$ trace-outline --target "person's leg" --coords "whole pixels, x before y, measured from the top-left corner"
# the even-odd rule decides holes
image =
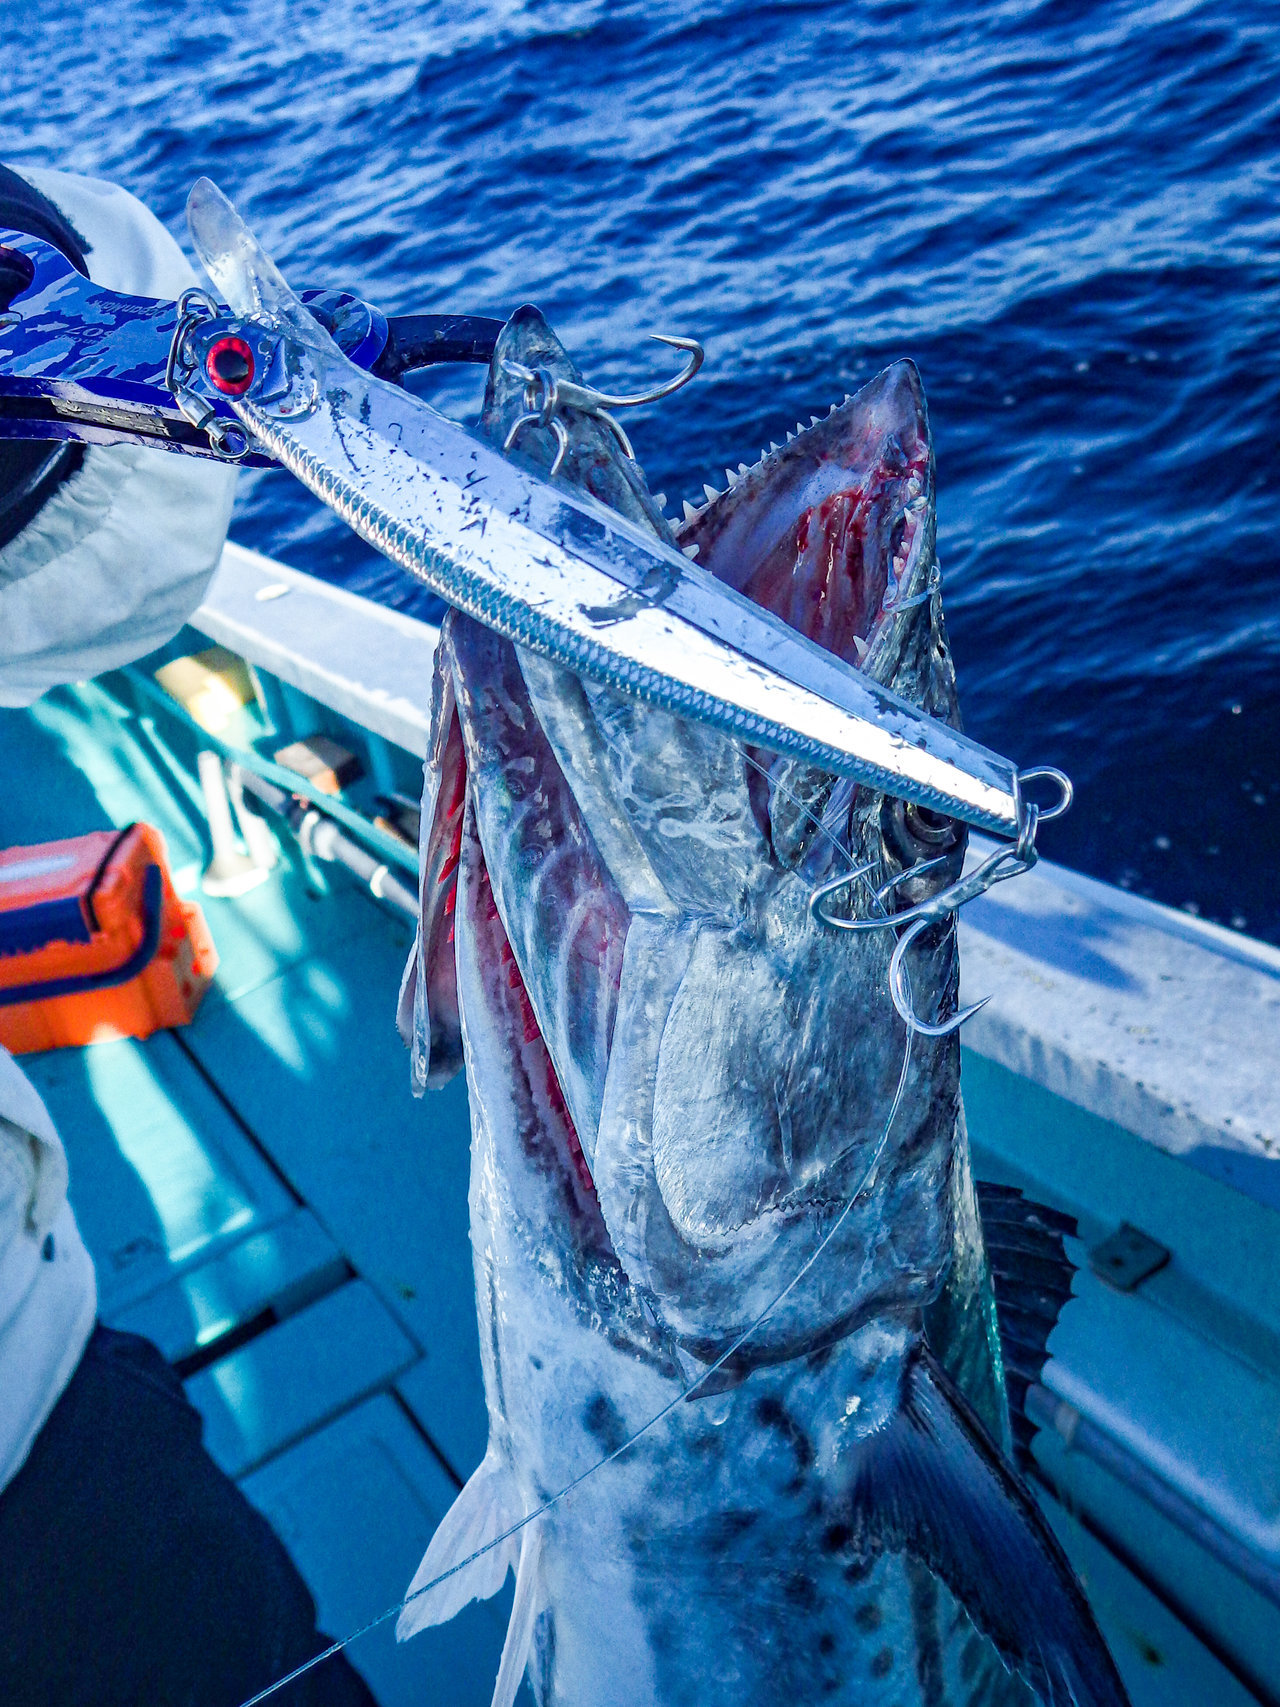
[[[202,1448],[201,1422],[158,1350],[145,1340],[98,1327],[78,1368],[19,1474],[0,1497],[0,1701],[12,1707],[235,1707],[327,1644],[315,1629],[315,1608],[307,1589],[274,1532]],[[373,1697],[342,1655],[322,1663],[272,1699],[285,1707],[374,1707]]]

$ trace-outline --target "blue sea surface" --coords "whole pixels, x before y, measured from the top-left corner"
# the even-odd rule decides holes
[[[652,484],[678,502],[905,354],[921,367],[935,428],[944,591],[968,729],[1021,762],[1062,765],[1078,784],[1075,810],[1041,837],[1045,853],[1083,870],[1280,942],[1280,558],[1275,451],[1280,399],[1280,15],[1258,4],[804,0],[804,4],[477,0],[415,6],[324,0],[20,2],[0,25],[6,86],[0,160],[59,165],[123,182],[182,235],[185,192],[205,172],[228,192],[295,284],[342,284],[393,311],[448,310],[505,315],[524,300],[539,303],[595,383],[630,388],[671,369],[649,331],[693,333],[707,344],[707,368],[689,389],[627,422]],[[423,609],[421,590],[362,546],[282,472],[244,476],[233,534],[302,568],[396,604]],[[450,413],[475,415],[480,373],[453,368],[429,392]]]

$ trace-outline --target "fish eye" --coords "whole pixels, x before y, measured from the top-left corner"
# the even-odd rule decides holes
[[[963,834],[963,825],[949,816],[913,802],[906,802],[895,798],[888,802],[886,829],[891,839],[910,860],[924,854],[932,855],[947,852],[958,844]]]
[[[951,817],[915,803],[906,803],[903,810],[903,819],[906,828],[915,839],[937,848],[954,845],[960,834],[960,825]]]

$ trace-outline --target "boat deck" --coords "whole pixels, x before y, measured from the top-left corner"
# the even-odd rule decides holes
[[[340,871],[315,868],[282,836],[282,858],[266,882],[233,900],[198,893],[210,843],[194,768],[200,733],[139,684],[146,670],[51,694],[28,712],[0,712],[8,785],[0,804],[0,845],[25,844],[143,819],[163,830],[180,892],[200,899],[222,959],[216,979],[192,1025],[175,1032],[25,1058],[69,1150],[72,1201],[98,1268],[103,1320],[151,1336],[183,1374],[213,1453],[275,1524],[313,1589],[326,1631],[342,1636],[400,1599],[434,1526],[483,1452],[486,1428],[476,1343],[466,1205],[469,1135],[462,1083],[414,1102],[392,1015],[411,928]],[[1253,1262],[1274,1238],[1274,1214],[980,1056],[966,1056],[966,1095],[981,1173],[1026,1184],[1084,1216],[1086,1238],[1115,1224],[1114,1204],[1141,1195],[1165,1231],[1180,1217],[1257,1233]],[[1049,1510],[1080,1569],[1138,1707],[1245,1707],[1258,1699],[1173,1610],[1055,1501]],[[383,1707],[489,1701],[510,1592],[399,1648],[387,1623],[350,1650]],[[257,731],[261,751],[302,733],[315,708],[278,681],[269,696],[276,728]],[[373,783],[416,791],[417,759],[375,735],[365,748]],[[1207,1594],[1249,1591],[1209,1576]],[[209,643],[187,632],[168,654]],[[1128,1306],[1118,1293],[1120,1359]]]

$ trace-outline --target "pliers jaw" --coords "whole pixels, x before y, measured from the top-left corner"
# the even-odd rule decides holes
[[[184,418],[195,431],[205,434],[213,456],[232,462],[263,461],[252,454],[252,440],[230,406],[233,400],[281,397],[291,391],[291,377],[284,372],[289,348],[262,322],[235,316],[200,288],[191,288],[180,297],[163,383]],[[357,366],[368,367],[386,347],[389,328],[380,311],[342,292],[306,292],[306,306],[331,336],[342,335],[352,347],[350,357]]]
[[[188,421],[164,381],[178,316],[177,304],[110,291],[81,275],[60,252],[36,236],[0,229],[0,279],[7,281],[0,302],[0,438],[74,440],[90,444],[133,443],[202,456],[216,455],[208,434]],[[218,411],[234,421],[229,405]]]
[[[120,294],[86,279],[53,245],[27,234],[0,228],[0,438],[81,442],[91,444],[133,443],[180,453],[269,467],[271,460],[249,447],[226,392],[206,364],[218,337],[242,340],[255,350],[258,367],[269,358],[261,328],[238,320],[203,291],[188,291],[178,303]],[[391,379],[435,361],[488,361],[502,322],[466,316],[415,316],[392,321],[350,291],[314,289],[300,297],[351,362]]]

